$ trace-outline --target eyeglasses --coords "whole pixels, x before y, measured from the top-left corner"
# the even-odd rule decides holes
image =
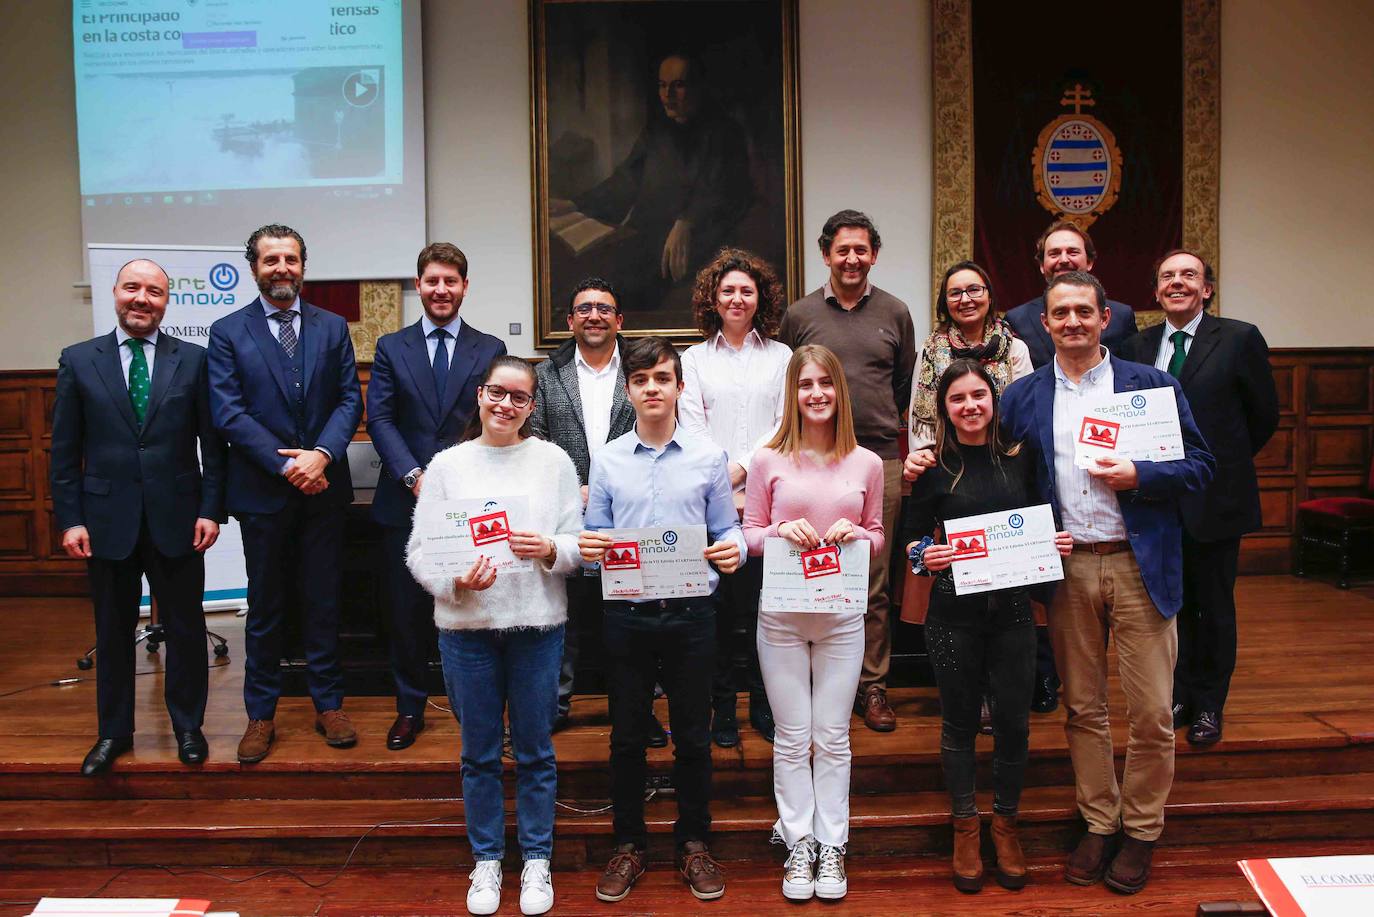
[[[580,317],[588,317],[595,311],[598,315],[605,316],[611,316],[617,313],[617,308],[615,305],[603,303],[582,303],[573,307],[573,312]]]
[[[1200,272],[1194,269],[1187,269],[1180,271],[1169,271],[1161,272],[1158,277],[1159,282],[1167,284],[1178,278],[1189,281],[1195,281],[1201,276]]]
[[[984,285],[974,284],[962,289],[949,290],[946,294],[947,301],[952,302],[957,302],[966,295],[971,299],[978,299],[988,290]]]
[[[498,385],[481,385],[479,387],[493,404],[499,404],[508,397],[515,408],[523,408],[531,404],[534,399],[533,395],[522,391],[510,390]]]

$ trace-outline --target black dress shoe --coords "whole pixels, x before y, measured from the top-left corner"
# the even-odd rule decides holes
[[[725,749],[734,748],[739,744],[740,739],[736,711],[732,708],[720,708],[715,711],[711,726],[711,740],[718,746]]]
[[[668,742],[668,736],[658,718],[651,714],[647,730],[646,747],[655,748],[662,748],[667,746]]]
[[[771,744],[775,739],[775,723],[770,707],[765,696],[751,696],[749,717],[751,725],[758,732]]]
[[[1189,725],[1191,720],[1186,705],[1177,702],[1172,705],[1172,714],[1173,728],[1177,730]]]
[[[85,757],[80,772],[85,776],[92,776],[106,771],[117,757],[131,750],[133,746],[132,735],[118,738],[99,738]]]
[[[208,756],[208,744],[201,730],[199,728],[187,731],[174,730],[178,751],[178,756],[182,763],[189,765],[202,764]]]
[[[1038,713],[1047,713],[1056,710],[1059,703],[1057,687],[1053,678],[1049,677],[1037,678],[1034,686],[1031,704],[1031,711]]]
[[[424,730],[425,724],[423,716],[415,716],[399,714],[388,731],[386,743],[389,750],[397,751],[407,748],[413,744],[418,734]]]
[[[1218,742],[1222,736],[1222,714],[1218,711],[1201,711],[1187,732],[1186,738],[1189,743],[1196,746],[1209,746]]]

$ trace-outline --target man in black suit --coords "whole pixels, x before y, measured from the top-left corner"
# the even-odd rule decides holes
[[[418,256],[416,285],[425,313],[417,323],[378,339],[367,395],[367,430],[384,464],[372,504],[372,517],[383,526],[383,544],[387,570],[391,663],[397,694],[397,716],[387,735],[387,747],[393,751],[409,747],[424,728],[427,665],[435,642],[433,598],[416,583],[404,561],[415,504],[423,483],[424,469],[436,453],[458,442],[475,410],[476,391],[493,359],[506,353],[504,342],[463,322],[458,313],[468,286],[468,262],[463,252],[449,242],[427,245]]]
[[[1168,372],[1179,380],[1200,429],[1216,457],[1216,474],[1206,490],[1185,495],[1179,502],[1183,521],[1184,603],[1178,618],[1179,650],[1173,689],[1175,729],[1190,722],[1187,738],[1192,745],[1208,746],[1221,739],[1223,710],[1236,660],[1237,640],[1234,593],[1241,536],[1260,527],[1261,515],[1254,457],[1273,435],[1279,420],[1278,400],[1265,340],[1254,325],[1205,313],[1217,290],[1213,269],[1191,251],[1173,250],[1155,263],[1156,298],[1167,319],[1123,343],[1121,356]]]
[[[213,427],[209,410],[205,349],[158,332],[168,302],[169,276],[156,262],[138,259],[121,267],[114,288],[117,325],[115,331],[63,349],[59,361],[51,447],[51,482],[56,518],[63,530],[62,547],[71,558],[86,559],[96,620],[98,739],[82,764],[83,775],[105,772],[115,758],[131,749],[134,726],[134,633],[139,614],[142,575],[147,575],[166,634],[167,655],[163,690],[182,762],[200,764],[209,752],[202,728],[208,689],[208,665],[203,614],[204,554],[216,541],[224,514],[224,446]]]

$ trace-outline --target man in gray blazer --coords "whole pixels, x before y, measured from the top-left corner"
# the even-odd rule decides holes
[[[567,324],[573,337],[536,368],[538,391],[531,423],[534,434],[555,443],[569,454],[578,472],[585,503],[591,456],[599,447],[631,430],[635,422],[635,413],[627,398],[621,360],[624,342],[619,334],[624,320],[612,284],[600,278],[587,278],[576,285],[568,304]],[[601,602],[600,579],[596,571],[584,570],[568,579],[568,603],[569,623],[566,629],[555,730],[567,727],[579,649],[579,629]]]

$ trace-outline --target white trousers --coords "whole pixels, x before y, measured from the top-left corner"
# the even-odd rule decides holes
[[[849,733],[851,714],[864,656],[864,615],[759,612],[757,644],[760,665],[776,728],[773,756],[775,801],[780,815],[774,828],[789,848],[810,834],[823,844],[840,847],[848,842],[851,753]]]

